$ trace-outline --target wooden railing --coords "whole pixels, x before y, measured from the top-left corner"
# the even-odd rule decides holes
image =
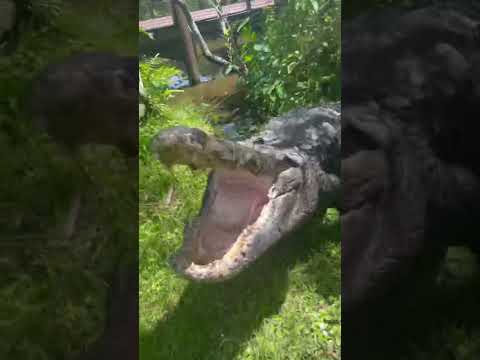
[[[223,6],[223,14],[227,17],[237,15],[254,10],[275,5],[274,4],[274,0],[245,0],[247,1]],[[163,17],[140,21],[139,25],[144,31],[149,31],[162,28],[167,28],[173,26],[174,22],[172,16],[165,16]],[[211,8],[209,9],[204,9],[192,12],[192,16],[195,22],[213,20],[218,18],[218,15],[215,9]]]

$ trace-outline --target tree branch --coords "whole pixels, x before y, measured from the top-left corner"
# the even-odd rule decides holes
[[[187,6],[183,0],[172,0],[172,2],[176,3],[181,9],[185,15],[190,28],[200,45],[202,51],[205,57],[211,61],[217,64],[222,65],[230,65],[230,62],[221,57],[217,56],[212,53],[208,47],[207,43],[205,41],[192,17],[191,13]]]

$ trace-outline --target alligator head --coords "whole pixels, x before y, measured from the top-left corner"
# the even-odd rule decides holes
[[[152,141],[152,150],[157,158],[166,165],[183,164],[196,169],[207,168],[211,170],[200,213],[185,229],[183,246],[172,262],[177,271],[192,280],[213,282],[226,280],[241,272],[287,234],[291,232],[317,212],[321,213],[336,204],[340,183],[338,176],[340,165],[340,113],[330,108],[313,108],[293,111],[270,121],[263,132],[251,139],[238,143],[213,137],[197,129],[176,127],[160,132]]]

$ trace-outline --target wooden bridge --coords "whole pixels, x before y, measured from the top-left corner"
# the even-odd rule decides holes
[[[241,15],[252,11],[257,10],[274,5],[274,0],[247,0],[248,1],[223,6],[223,15],[226,17]],[[152,31],[160,29],[169,28],[174,26],[174,21],[172,15],[163,17],[140,21],[139,24],[140,28],[146,31]],[[192,12],[192,16],[195,22],[208,21],[218,19],[217,11],[213,8],[205,9]]]

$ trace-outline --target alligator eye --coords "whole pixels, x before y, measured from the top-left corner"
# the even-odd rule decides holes
[[[254,140],[253,143],[256,144],[263,144],[265,143],[263,138],[258,138]]]

